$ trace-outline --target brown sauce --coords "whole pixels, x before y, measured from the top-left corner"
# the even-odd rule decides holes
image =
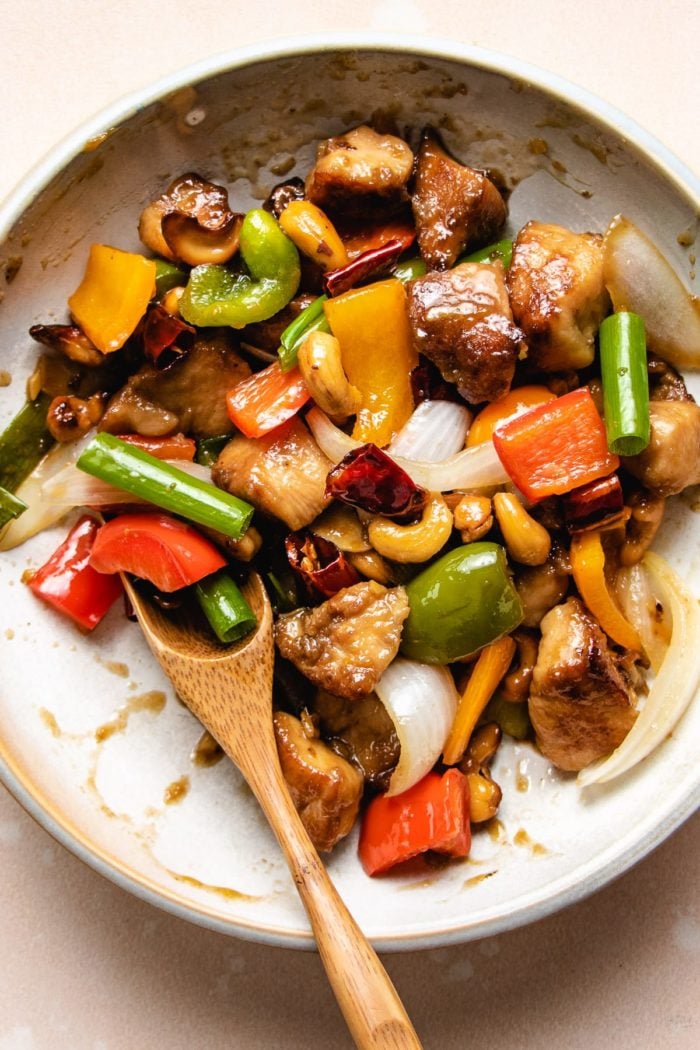
[[[188,776],[184,775],[182,777],[168,785],[164,791],[163,800],[166,805],[170,805],[178,803],[188,794],[190,786],[190,781]]]
[[[131,714],[142,711],[149,711],[155,714],[160,713],[164,708],[166,701],[166,694],[159,690],[153,690],[133,697],[117,711],[113,718],[95,730],[95,738],[98,743],[102,743],[118,732],[122,732],[127,726]]]
[[[263,899],[263,897],[246,894],[232,888],[207,884],[191,876],[179,874],[169,869],[166,869],[171,876],[177,881],[221,896],[229,900],[258,901]]]
[[[524,829],[519,829],[516,833],[513,840],[514,845],[529,848],[534,855],[545,855],[549,853],[548,849],[542,845],[533,841]]]
[[[193,764],[199,767],[210,767],[218,763],[224,756],[224,751],[213,737],[208,731],[204,731],[191,753],[190,758]]]
[[[479,884],[497,874],[497,870],[491,870],[493,871],[484,872],[469,878],[463,884],[463,888],[467,888]]]

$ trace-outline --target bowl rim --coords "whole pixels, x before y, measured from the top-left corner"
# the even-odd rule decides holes
[[[489,73],[518,79],[553,96],[616,135],[621,135],[700,209],[700,178],[666,146],[620,109],[565,78],[507,54],[438,37],[380,32],[337,31],[323,34],[304,34],[225,50],[174,71],[100,109],[50,148],[0,203],[0,242],[4,239],[29,206],[59,172],[84,149],[85,144],[126,121],[142,109],[185,86],[258,63],[332,52],[393,52],[465,64]],[[153,881],[116,860],[82,835],[32,783],[31,776],[23,772],[0,740],[0,780],[28,813],[61,845],[117,886],[164,911],[213,931],[276,947],[315,950],[310,931],[294,931],[270,925],[221,918],[214,908],[192,903],[171,890],[165,892]],[[695,787],[665,821],[630,835],[628,842],[611,857],[571,885],[569,875],[547,885],[555,891],[470,926],[456,925],[431,933],[414,932],[371,938],[377,950],[388,952],[430,949],[496,934],[534,922],[588,896],[628,870],[657,847],[700,807],[700,776]]]

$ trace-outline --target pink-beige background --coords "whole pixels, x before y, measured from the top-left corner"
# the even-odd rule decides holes
[[[700,5],[697,1],[569,4],[555,0],[477,4],[462,0],[356,0],[351,4],[298,0],[286,6],[264,0],[255,4],[215,0],[0,0],[0,199],[63,134],[114,99],[184,65],[236,45],[332,29],[397,31],[436,36],[502,51],[566,77],[628,113],[699,173],[697,44],[700,37]],[[188,925],[137,900],[98,876],[53,842],[0,786],[0,1050],[191,1050],[351,1047],[316,956],[241,942]],[[700,1046],[700,819],[696,816],[646,860],[595,896],[536,925],[463,946],[386,957],[386,964],[428,1050],[489,1046],[493,1050],[649,1048],[684,1050]]]

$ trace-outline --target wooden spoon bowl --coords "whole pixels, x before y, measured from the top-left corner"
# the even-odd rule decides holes
[[[290,797],[279,764],[272,717],[272,679],[274,655],[271,606],[260,577],[253,572],[242,589],[258,620],[257,629],[239,642],[223,647],[192,610],[164,611],[148,600],[124,577],[125,587],[149,646],[185,704],[216,739],[247,780],[279,842],[310,921],[326,973],[355,1042],[361,1048],[420,1050],[420,1043],[403,1006],[381,962],[339,896],[305,830]]]

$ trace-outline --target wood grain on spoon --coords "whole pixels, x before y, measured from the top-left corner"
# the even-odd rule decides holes
[[[257,617],[258,626],[253,635],[223,648],[197,619],[182,612],[170,616],[148,601],[125,578],[124,583],[149,645],[182,700],[226,751],[248,782],[280,844],[309,917],[320,955],[330,982],[354,1040],[362,1050],[420,1050],[421,1045],[397,993],[380,960],[340,898],[306,832],[289,795],[279,765],[272,718],[272,678],[274,654],[271,607],[260,578],[253,573],[243,590]]]

